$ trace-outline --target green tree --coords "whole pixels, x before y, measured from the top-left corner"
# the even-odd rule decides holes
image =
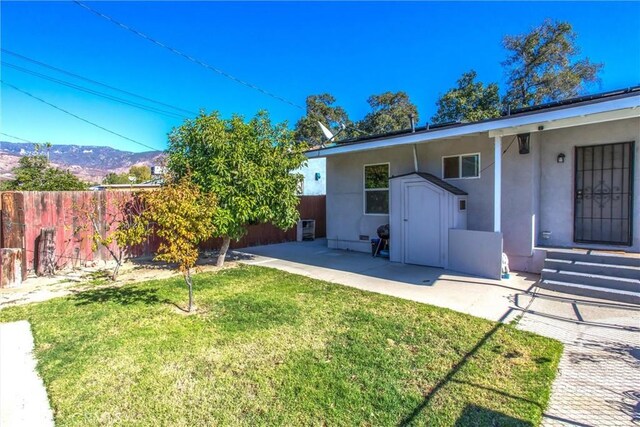
[[[372,110],[362,121],[358,123],[358,128],[362,131],[368,134],[378,134],[410,128],[410,121],[409,117],[412,113],[417,124],[419,118],[417,108],[410,100],[407,92],[399,92],[387,92],[377,95],[370,96],[367,101]]]
[[[130,183],[128,179],[128,174],[117,174],[113,172],[109,172],[105,177],[102,182],[104,184],[110,185],[117,184],[128,184]]]
[[[500,116],[501,106],[498,84],[492,83],[485,86],[482,82],[476,82],[477,73],[473,70],[463,74],[457,82],[457,87],[451,89],[441,96],[437,103],[438,111],[431,119],[433,123],[442,123],[456,121],[466,121],[473,122],[485,119],[494,118]]]
[[[56,168],[51,166],[46,156],[40,154],[37,150],[35,153],[27,156],[21,157],[17,167],[13,169],[14,179],[5,182],[0,185],[0,190],[11,191],[62,191],[85,190],[87,185],[70,172]]]
[[[217,262],[218,267],[222,265],[231,239],[238,239],[245,234],[248,224],[271,223],[280,228],[285,229],[292,227],[300,217],[297,210],[298,200],[296,193],[301,176],[290,172],[304,165],[306,158],[303,153],[308,145],[294,142],[293,134],[284,123],[273,125],[266,112],[260,112],[247,123],[241,116],[235,115],[229,119],[223,119],[215,112],[210,114],[201,113],[197,118],[185,121],[183,125],[173,129],[169,136],[168,167],[177,179],[187,176],[204,192],[217,195],[218,207],[214,222],[214,236],[222,237],[222,244]]]
[[[581,94],[587,85],[598,81],[598,73],[604,66],[599,63],[592,63],[588,58],[574,59],[580,53],[576,43],[576,34],[569,23],[547,20],[527,34],[503,37],[503,45],[511,53],[503,65],[506,70],[508,87],[504,103],[513,108],[535,105],[547,102],[569,98]]]
[[[311,146],[317,145],[327,141],[318,124],[319,121],[336,135],[342,129],[341,125],[350,126],[350,121],[347,112],[341,107],[334,105],[335,101],[335,97],[328,93],[311,95],[306,98],[306,115],[297,121],[295,128],[295,137],[296,141],[304,142]],[[347,135],[343,132],[339,139]]]
[[[177,264],[188,288],[189,296],[188,311],[192,312],[193,302],[193,284],[191,272],[197,261],[199,243],[209,238],[215,230],[213,220],[216,214],[216,196],[212,193],[203,193],[197,185],[191,181],[191,175],[186,175],[177,182],[170,182],[156,191],[151,191],[144,194],[145,209],[143,213],[143,218],[147,224],[152,224],[156,234],[161,240],[155,259]]]
[[[143,165],[138,166],[133,166],[129,169],[128,173],[118,174],[112,172],[107,174],[103,180],[102,184],[129,184],[133,182],[128,178],[133,176],[134,180],[133,183],[141,183],[147,181],[151,179],[151,170],[149,166]]]
[[[136,183],[142,183],[151,180],[151,167],[144,165],[140,165],[138,166],[132,166],[130,167],[128,175],[134,177]]]

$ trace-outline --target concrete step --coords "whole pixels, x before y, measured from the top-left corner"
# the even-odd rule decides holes
[[[610,264],[605,264],[594,262],[576,261],[564,259],[558,259],[546,258],[544,264],[544,268],[548,269],[572,271],[596,275],[619,277],[634,279],[640,278],[640,266],[636,267],[634,266]]]
[[[587,252],[570,250],[546,250],[546,258],[551,259],[576,261],[601,264],[617,265],[635,267],[640,267],[640,254],[630,253],[621,254],[613,253],[591,251]]]
[[[550,280],[599,287],[610,289],[615,289],[633,292],[640,292],[640,280],[628,278],[584,273],[568,270],[560,270],[544,268],[541,273],[541,279],[546,280]]]
[[[604,288],[600,286],[593,286],[575,283],[544,279],[540,281],[538,285],[540,288],[587,297],[598,298],[627,303],[640,305],[640,292],[636,292],[614,289]]]

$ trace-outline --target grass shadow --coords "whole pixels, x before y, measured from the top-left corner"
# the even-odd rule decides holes
[[[147,304],[150,305],[169,302],[167,300],[159,298],[157,294],[157,290],[139,289],[127,287],[110,287],[84,291],[76,294],[72,297],[76,300],[76,305],[80,306],[84,305],[106,303],[114,303],[120,305]]]
[[[447,375],[438,382],[424,398],[422,402],[407,416],[398,424],[401,426],[411,426],[415,420],[430,403],[440,390],[452,381],[454,377],[460,370],[478,351],[481,347],[505,325],[499,321],[494,327],[490,330],[477,342],[473,348],[466,353],[464,355],[453,367],[447,374]],[[510,310],[502,317],[505,318]]]
[[[454,425],[456,427],[482,426],[519,427],[534,427],[531,422],[518,419],[496,411],[474,405],[467,405],[464,409]]]

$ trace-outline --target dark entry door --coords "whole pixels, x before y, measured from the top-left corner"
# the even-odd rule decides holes
[[[633,173],[634,142],[620,143],[580,147],[576,147],[575,152],[576,167],[575,172],[574,233],[575,242],[623,245],[632,245]]]

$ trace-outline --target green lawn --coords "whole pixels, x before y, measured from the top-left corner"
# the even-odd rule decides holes
[[[0,310],[0,322],[28,319],[33,326],[39,370],[45,382],[58,425],[172,425],[183,426],[228,425],[330,425],[529,426],[539,424],[563,347],[556,341],[449,310],[375,294],[261,267],[243,267],[195,276],[195,298],[199,314],[180,315],[173,304],[185,305],[187,294],[181,278],[110,288],[101,288],[37,304]]]

